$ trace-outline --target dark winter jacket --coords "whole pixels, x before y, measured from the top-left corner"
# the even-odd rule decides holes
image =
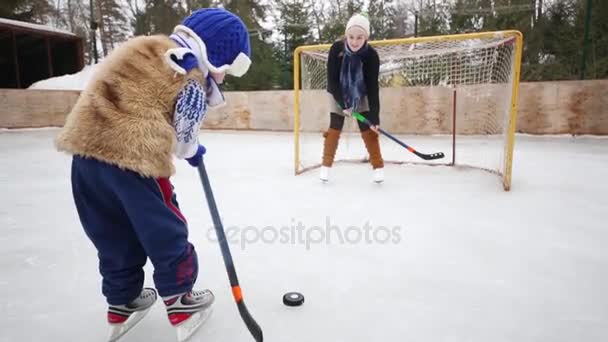
[[[363,61],[363,70],[365,85],[366,85],[368,101],[370,109],[370,114],[375,116],[379,114],[380,107],[379,100],[379,89],[378,80],[380,63],[378,53],[372,46],[368,46],[368,50],[364,52]],[[339,40],[333,44],[329,52],[327,67],[327,91],[332,94],[335,101],[344,109],[344,103],[340,83],[340,75],[342,62],[344,54],[344,40]]]

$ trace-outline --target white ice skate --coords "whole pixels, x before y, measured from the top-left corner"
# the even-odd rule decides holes
[[[212,305],[214,301],[214,295],[208,290],[202,291],[194,291],[164,300],[166,306],[169,319],[171,323],[176,329],[178,342],[183,342],[189,339],[206,321],[209,317],[212,311]]]
[[[320,168],[320,172],[319,177],[322,182],[325,183],[329,181],[329,174],[330,168],[325,166],[321,166]]]
[[[113,342],[118,340],[132,328],[147,314],[157,298],[157,294],[155,290],[151,288],[144,288],[138,297],[128,304],[124,305],[113,305],[109,306],[107,316],[110,327],[108,341]]]
[[[383,182],[384,180],[384,169],[382,168],[377,168],[373,170],[373,181],[378,184]]]

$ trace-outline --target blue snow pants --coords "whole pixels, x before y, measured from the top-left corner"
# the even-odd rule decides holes
[[[102,276],[102,292],[110,305],[119,305],[128,303],[140,294],[144,281],[143,267],[149,257],[154,267],[153,279],[161,297],[191,291],[197,277],[198,271],[197,255],[192,244],[188,242],[188,234],[187,223],[179,209],[169,178],[145,178],[133,172],[94,159],[73,156],[71,175],[73,195],[81,223],[87,235],[98,251],[99,269]]]

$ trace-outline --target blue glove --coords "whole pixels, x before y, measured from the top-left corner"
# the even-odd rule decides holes
[[[206,148],[202,145],[199,144],[198,148],[194,156],[187,158],[186,159],[189,164],[194,167],[198,167],[201,162],[202,158],[206,151]]]

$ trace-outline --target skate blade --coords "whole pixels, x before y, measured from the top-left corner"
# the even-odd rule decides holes
[[[144,310],[135,312],[123,323],[119,324],[110,324],[110,329],[109,333],[108,342],[114,342],[118,340],[136,325],[140,320],[144,318],[147,313],[148,313],[152,306]]]
[[[191,338],[198,330],[207,320],[210,316],[212,312],[212,308],[210,306],[209,308],[198,312],[194,314],[189,318],[174,328],[176,328],[177,338],[178,342],[184,342]]]

